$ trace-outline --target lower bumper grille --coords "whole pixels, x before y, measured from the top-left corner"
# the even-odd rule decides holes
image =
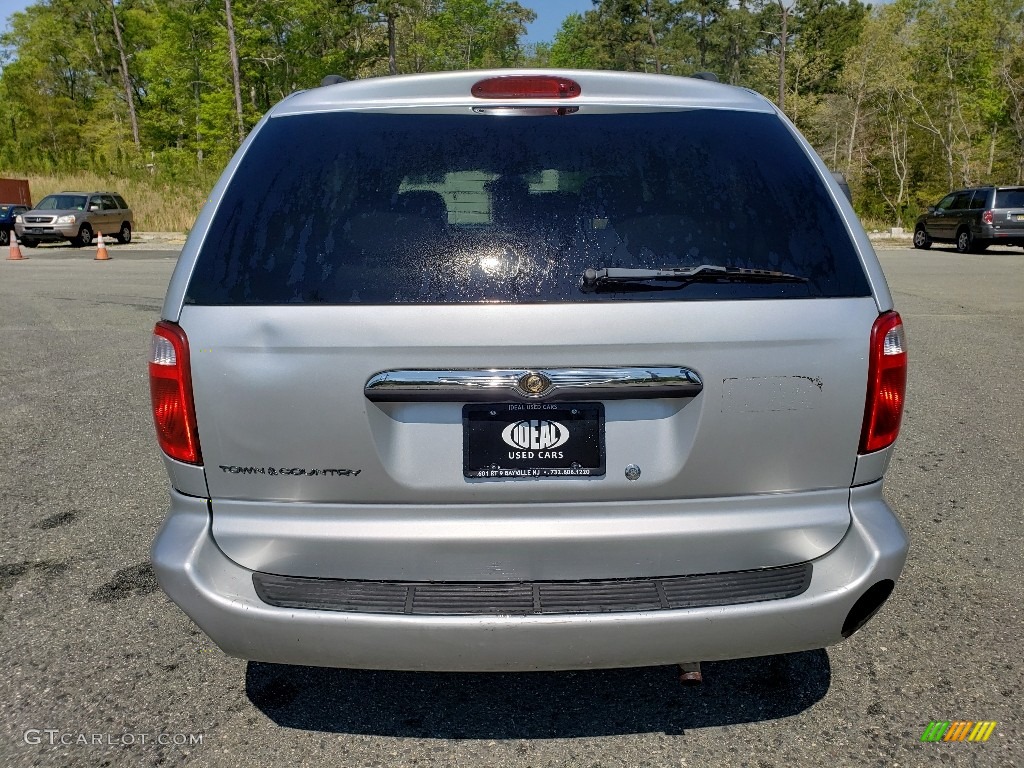
[[[253,581],[258,596],[267,604],[280,607],[362,613],[428,615],[545,615],[667,610],[741,604],[794,597],[804,592],[809,586],[812,572],[811,563],[757,570],[648,579],[623,579],[583,581],[493,582],[384,582],[283,576],[254,572]]]

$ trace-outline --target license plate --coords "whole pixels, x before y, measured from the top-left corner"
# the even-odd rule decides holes
[[[1016,214],[1013,218],[1017,221],[1024,221],[1024,214]]]
[[[464,476],[476,478],[520,478],[562,476],[600,476],[605,474],[604,407],[602,403],[574,403],[540,404],[503,403],[464,405],[463,410],[464,442]]]

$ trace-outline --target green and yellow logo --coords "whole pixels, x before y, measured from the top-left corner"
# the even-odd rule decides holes
[[[981,721],[977,722],[971,721],[931,721],[919,739],[923,742],[958,741],[982,742],[988,740],[997,725],[997,721]]]

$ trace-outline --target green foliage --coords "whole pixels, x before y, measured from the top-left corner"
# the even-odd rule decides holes
[[[414,15],[409,19],[415,27],[414,71],[435,71],[516,66],[523,63],[524,55],[518,39],[525,34],[525,26],[535,19],[535,14],[518,3],[501,0],[447,0],[443,2],[425,2],[424,14]]]
[[[64,0],[41,0],[11,17],[9,31],[0,37],[0,91],[5,107],[0,113],[0,167],[23,172],[60,173],[85,170],[140,179],[212,179],[239,145],[223,0],[112,0]],[[233,0],[245,128],[251,128],[272,105],[296,90],[316,86],[327,73],[354,78],[388,73],[388,18],[394,20],[400,72],[515,66],[525,61],[520,39],[536,14],[510,0],[380,0],[374,3],[345,0]],[[140,132],[141,149],[135,149],[119,51],[115,44],[112,7],[116,10]]]
[[[550,50],[550,63],[551,67],[601,69],[603,64],[603,51],[596,33],[596,18],[591,11],[585,16],[575,13],[568,16],[557,33]]]

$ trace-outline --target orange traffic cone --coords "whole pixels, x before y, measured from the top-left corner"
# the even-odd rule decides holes
[[[9,254],[7,258],[9,260],[23,260],[24,258],[21,252],[20,246],[17,240],[15,231],[12,229],[9,235]]]
[[[94,260],[110,260],[111,258],[108,253],[104,241],[102,232],[98,232],[98,240],[97,251]]]

